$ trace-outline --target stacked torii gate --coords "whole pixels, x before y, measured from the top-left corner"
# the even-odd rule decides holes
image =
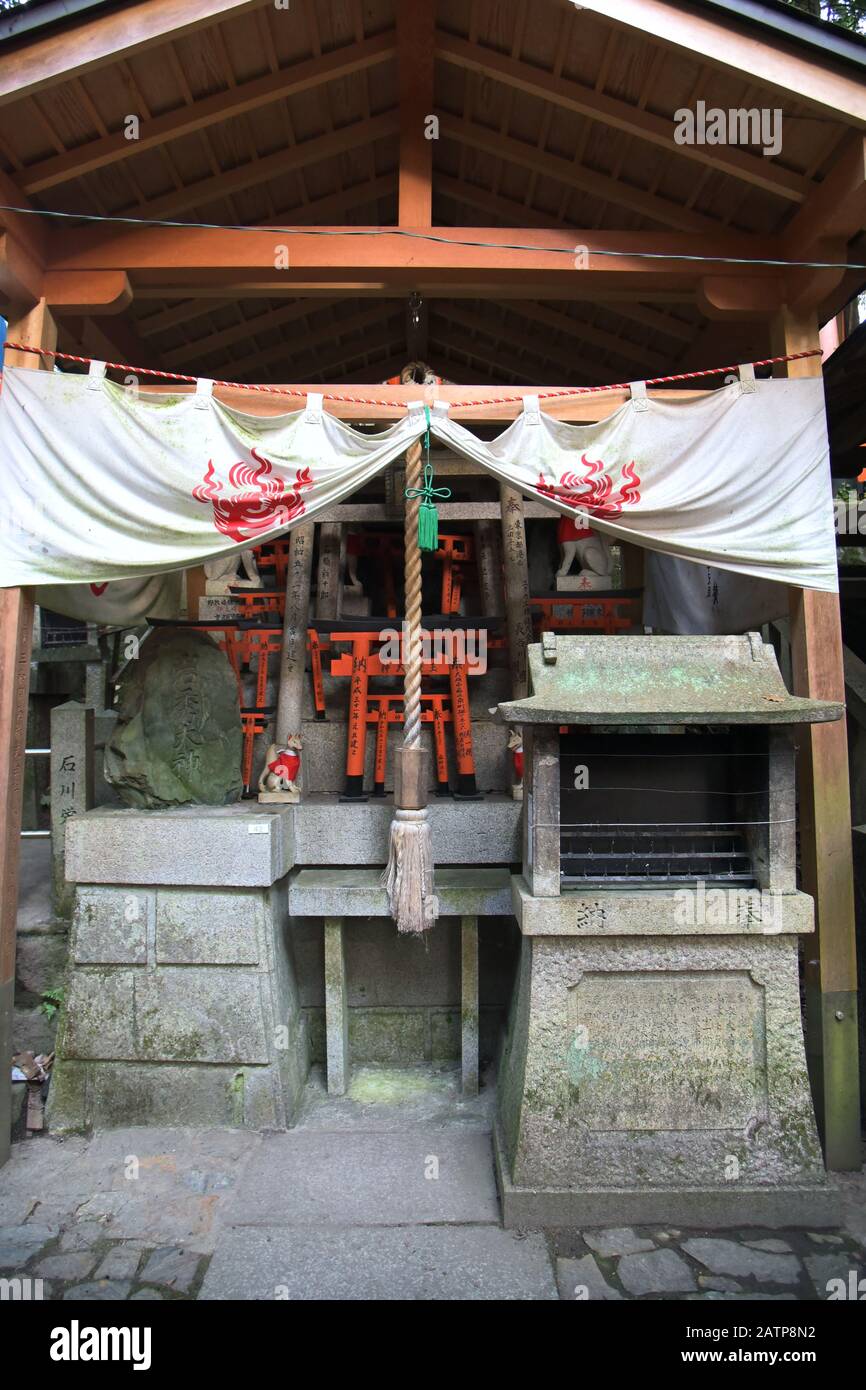
[[[120,318],[133,295],[349,295],[435,299],[561,300],[694,298],[714,328],[700,342],[701,366],[723,361],[730,324],[755,323],[758,338],[780,356],[819,348],[819,309],[844,304],[863,276],[838,267],[866,220],[866,92],[859,78],[819,51],[806,52],[723,22],[705,6],[684,10],[667,0],[584,0],[582,9],[610,18],[617,31],[699,56],[709,67],[744,75],[775,102],[788,96],[851,125],[845,145],[825,179],[804,191],[785,170],[731,148],[688,154],[788,189],[798,209],[778,236],[701,229],[684,211],[681,230],[618,232],[540,226],[537,214],[531,227],[433,228],[433,148],[426,119],[434,110],[434,57],[464,65],[476,60],[435,30],[435,0],[397,6],[396,44],[399,67],[399,211],[397,228],[326,227],[301,231],[154,227],[56,228],[37,217],[0,210],[0,304],[9,319],[9,339],[50,350],[56,346],[58,320],[83,314],[96,323],[110,357],[134,362],[137,345]],[[804,889],[815,898],[819,947],[807,964],[809,1050],[828,1167],[859,1168],[855,947],[846,729],[844,721],[810,727],[801,744],[800,803]],[[6,809],[0,844],[0,1011],[4,1019],[0,1056],[6,1055],[14,969],[19,842],[33,600],[29,591],[0,590],[0,798]],[[127,13],[98,17],[59,37],[38,38],[9,58],[0,81],[0,102],[40,88],[70,72],[86,72],[197,25],[258,8],[259,0],[191,0],[184,6],[149,0]],[[794,693],[820,699],[845,700],[839,606],[834,594],[790,590]],[[572,109],[593,113],[593,94],[576,97],[569,83],[493,52],[484,60],[495,79]],[[512,419],[520,403],[496,403],[503,390],[456,385],[435,389],[469,424]],[[392,421],[417,388],[363,388],[366,405],[328,402],[325,408],[352,421]],[[559,397],[544,407],[567,422],[596,420],[618,408],[624,395],[611,391],[602,396]],[[26,208],[25,180],[0,173],[0,203]],[[649,141],[661,139],[649,113],[634,108],[632,133]],[[789,375],[818,374],[819,357],[788,364]],[[110,163],[123,134],[104,136],[99,160]],[[743,261],[832,262],[834,267],[749,265]],[[223,390],[223,400],[249,410],[249,395]],[[626,119],[610,99],[602,97],[607,122]],[[0,1162],[5,1156],[9,1124],[0,1110]],[[33,357],[9,351],[7,363],[32,367]],[[262,411],[283,409],[277,398],[261,398]],[[316,385],[313,391],[346,395],[345,387]]]

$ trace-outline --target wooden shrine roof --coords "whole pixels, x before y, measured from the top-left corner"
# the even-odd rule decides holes
[[[394,225],[397,220],[399,96],[395,0],[293,0],[285,13],[268,0],[211,3],[144,0],[123,10],[129,32],[114,48],[98,42],[98,15],[52,37],[33,36],[0,55],[0,159],[5,203],[18,193],[36,208],[237,225]],[[818,90],[784,92],[626,21],[612,21],[602,0],[578,8],[566,0],[437,0],[433,108],[441,124],[433,148],[433,225],[551,228],[776,236],[784,232],[866,124],[866,105],[837,110]],[[94,320],[72,312],[62,315],[59,347],[99,355],[118,354],[164,368],[247,381],[377,381],[397,372],[407,358],[406,301],[348,281],[295,296],[251,289],[243,298],[139,283],[122,315]],[[611,289],[588,300],[494,298],[468,286],[458,295],[426,297],[426,358],[453,382],[551,384],[612,382],[707,363],[700,350],[707,324],[692,291]],[[724,108],[766,104],[768,90],[784,111],[784,147],[776,158],[733,146],[677,146],[671,139],[675,111],[700,99]],[[142,117],[142,139],[126,139],[125,122],[132,112]],[[843,302],[856,288],[849,277],[836,294]]]

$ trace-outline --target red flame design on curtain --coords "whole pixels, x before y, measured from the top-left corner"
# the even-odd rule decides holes
[[[583,454],[581,461],[587,473],[581,478],[571,470],[562,474],[558,486],[548,483],[540,473],[537,488],[538,492],[590,515],[602,518],[613,518],[620,515],[624,506],[633,505],[640,500],[640,478],[636,471],[634,460],[624,466],[619,488],[614,492],[610,475],[603,471],[605,466],[602,460],[591,461]]]
[[[272,463],[252,448],[250,453],[258,468],[242,461],[233,465],[229,471],[228,484],[234,491],[222,497],[223,483],[215,477],[213,461],[209,459],[207,470],[201,483],[192,489],[192,496],[199,502],[212,504],[215,528],[236,542],[250,541],[275,528],[287,525],[306,510],[300,493],[314,485],[310,468],[297,469],[294,485],[289,490],[281,479],[272,475]]]

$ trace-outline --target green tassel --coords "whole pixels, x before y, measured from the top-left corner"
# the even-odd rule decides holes
[[[418,529],[418,544],[421,552],[435,552],[438,548],[438,531],[439,519],[436,505],[428,501],[422,501],[419,508]]]
[[[409,499],[420,498],[418,525],[418,544],[420,552],[436,552],[439,547],[438,527],[439,523],[438,511],[433,498],[447,499],[452,495],[448,488],[435,488],[432,465],[429,460],[430,443],[429,426],[430,422],[429,409],[425,406],[428,427],[424,442],[427,450],[427,462],[424,469],[422,487],[405,489],[405,497]]]

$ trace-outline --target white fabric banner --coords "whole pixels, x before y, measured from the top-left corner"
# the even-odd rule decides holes
[[[538,409],[538,398],[525,398],[523,413],[494,441],[485,443],[443,414],[433,430],[440,439],[528,494],[552,501],[564,513],[585,513],[596,530],[656,551],[802,587],[838,591],[828,440],[821,378],[734,382],[698,400],[661,401],[647,397],[636,383],[633,397],[605,420],[586,426],[563,424]]]
[[[108,627],[144,624],[148,618],[175,619],[182,615],[183,572],[176,571],[135,579],[124,579],[85,584],[56,584],[36,587],[35,600],[40,606],[59,614]]]
[[[764,624],[788,615],[789,607],[787,585],[651,552],[647,552],[644,577],[645,587],[643,618],[645,624],[659,631],[680,635],[739,634],[759,630]]]
[[[353,494],[425,432],[425,411],[418,401],[398,423],[374,434],[356,431],[323,411],[321,397],[309,396],[305,410],[262,418],[230,409],[214,400],[205,381],[195,395],[139,393],[106,381],[97,368],[86,376],[7,368],[0,397],[0,525],[0,586],[98,584],[174,571],[272,539]],[[521,491],[567,514],[586,516],[599,531],[663,553],[793,585],[836,591],[837,577],[828,445],[820,378],[756,382],[746,377],[698,400],[677,402],[649,399],[641,387],[613,415],[589,427],[563,424],[540,412],[536,397],[499,437],[486,443],[449,418],[443,402],[431,410],[434,437]]]

